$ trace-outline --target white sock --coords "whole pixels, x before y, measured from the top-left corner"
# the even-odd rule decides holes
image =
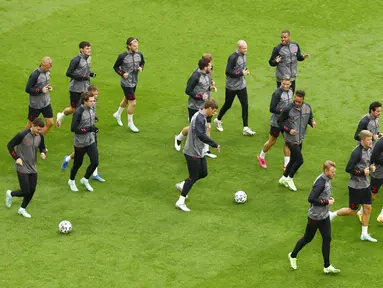
[[[361,207],[361,208],[358,212],[359,215],[363,215],[363,207]]]
[[[288,176],[287,178],[288,180],[292,180],[294,179],[289,177],[291,176]]]
[[[180,195],[180,197],[178,201],[176,202],[181,202],[179,203],[183,204],[185,203],[185,199],[186,199],[184,196]]]
[[[383,208],[382,206],[381,215],[383,215]]]
[[[69,156],[68,155],[65,159],[66,162],[70,162],[72,158]]]
[[[66,116],[63,110],[62,115],[62,117],[65,117]]]
[[[333,212],[334,214],[333,213],[333,217],[334,219],[337,215],[338,217],[337,211]]]
[[[93,173],[93,176],[97,176],[98,174],[98,168],[97,166]]]
[[[368,233],[368,226],[362,226],[362,233],[363,235],[367,235]]]
[[[128,114],[128,124],[133,124],[133,114]]]
[[[117,111],[118,116],[122,116],[121,115],[125,108],[121,107],[119,107]]]
[[[290,157],[289,156],[285,156],[284,159],[284,166],[286,167],[288,164],[290,160]]]
[[[178,141],[182,141],[184,136],[181,131],[177,136],[178,137],[176,137]]]
[[[249,129],[248,128],[248,126],[246,126],[242,129],[245,130]]]
[[[262,149],[260,154],[260,158],[264,159],[266,155],[266,152],[262,151],[264,150]]]

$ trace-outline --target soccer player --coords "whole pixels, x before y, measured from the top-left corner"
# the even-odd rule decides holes
[[[70,178],[68,181],[69,188],[76,193],[78,190],[75,183],[75,178],[77,173],[83,162],[84,155],[88,154],[90,160],[90,164],[88,167],[84,176],[80,181],[88,191],[94,191],[88,180],[98,165],[98,154],[95,134],[99,132],[99,130],[95,125],[95,112],[93,108],[94,104],[94,96],[89,92],[84,92],[81,96],[81,104],[76,111],[72,119],[71,130],[74,134],[74,150],[75,152],[73,165],[70,174]]]
[[[297,65],[298,61],[303,61],[311,56],[311,54],[307,54],[303,55],[301,53],[300,47],[297,42],[292,42],[290,38],[290,33],[287,29],[281,32],[281,43],[273,48],[272,54],[269,60],[269,65],[276,68],[276,73],[277,89],[281,84],[282,77],[286,75],[290,76],[291,80],[291,87],[294,93],[295,92],[297,71]]]
[[[371,157],[371,164],[372,164],[377,167],[375,171],[370,173],[371,177],[370,187],[371,187],[372,196],[372,200],[375,200],[379,191],[379,190],[383,183],[383,158],[381,157],[383,152],[383,137],[376,142],[376,143],[373,148],[372,154]],[[383,207],[382,209],[378,217],[377,216],[377,221],[383,223]],[[361,211],[358,211],[358,216],[360,212]]]
[[[349,208],[343,208],[334,212],[330,212],[331,221],[334,217],[339,216],[356,215],[360,204],[363,206],[362,227],[362,233],[360,237],[361,240],[366,240],[372,242],[377,242],[377,240],[371,237],[368,233],[368,225],[371,212],[372,194],[368,177],[370,173],[375,171],[375,166],[370,161],[372,149],[372,140],[373,134],[367,130],[362,130],[359,135],[360,143],[352,152],[346,168],[346,172],[350,173],[350,178],[348,183],[349,197]]]
[[[381,135],[379,132],[379,117],[381,113],[382,109],[382,104],[377,101],[373,101],[369,106],[369,114],[367,114],[361,119],[359,123],[355,134],[354,137],[355,140],[360,141],[360,139],[359,135],[362,130],[366,130],[370,131],[373,135],[373,141],[377,141]]]
[[[311,192],[308,198],[308,202],[310,202],[311,206],[308,211],[308,221],[304,235],[301,239],[298,240],[292,252],[288,254],[288,259],[289,257],[291,267],[295,270],[297,269],[296,258],[300,250],[306,245],[311,242],[319,228],[322,238],[322,253],[324,261],[324,273],[337,273],[341,272],[330,264],[330,253],[331,231],[331,227],[329,215],[329,208],[335,201],[333,197],[331,197],[331,180],[336,176],[336,164],[332,161],[327,160],[323,165],[323,173],[316,178]]]
[[[310,105],[304,101],[305,93],[303,90],[297,90],[295,94],[294,101],[284,109],[278,120],[278,124],[280,129],[284,130],[284,135],[285,141],[291,153],[290,160],[283,175],[279,180],[279,183],[287,187],[291,190],[296,191],[297,189],[293,181],[293,177],[303,163],[304,161],[303,156],[301,151],[303,142],[306,135],[307,124],[314,128],[316,127],[316,123],[313,119],[313,113]]]
[[[41,133],[45,136],[47,132],[48,133],[53,124],[53,113],[52,108],[50,102],[50,97],[49,92],[53,90],[52,86],[50,84],[50,70],[53,64],[52,59],[48,56],[44,56],[41,60],[40,66],[32,72],[28,80],[25,91],[29,94],[29,103],[28,122],[25,129],[31,129],[33,120],[37,118],[41,113],[45,119],[45,125]]]
[[[92,84],[87,88],[88,92],[91,92],[94,98],[95,102],[93,108],[96,114],[96,108],[98,97],[99,92],[97,86],[93,84]],[[73,158],[74,160],[74,152],[72,152],[69,156],[67,155],[64,156],[64,159],[61,165],[61,169],[64,170],[66,169],[69,163]],[[98,174],[98,168],[97,166],[92,175],[92,179],[101,182],[105,182],[105,179],[100,176],[102,175]],[[97,146],[97,135],[95,135],[95,140]],[[96,115],[95,118],[95,122],[98,122],[98,119]]]
[[[250,73],[246,66],[247,62],[246,57],[248,45],[244,40],[239,40],[237,44],[237,50],[228,58],[228,62],[226,68],[226,83],[225,100],[224,104],[220,110],[218,115],[214,122],[218,131],[223,132],[222,119],[226,112],[230,109],[235,98],[237,95],[242,107],[243,130],[242,133],[246,136],[253,136],[256,132],[252,131],[248,126],[248,97],[246,85],[246,78]]]
[[[65,116],[75,113],[76,109],[79,105],[81,94],[86,91],[90,83],[90,77],[96,77],[96,73],[91,72],[90,68],[91,64],[91,44],[87,41],[82,41],[79,45],[80,53],[75,57],[71,61],[66,73],[66,76],[70,78],[69,88],[70,98],[70,107],[65,108],[63,112],[58,112],[56,122],[56,127],[61,127],[62,122]]]
[[[36,152],[39,148],[41,160],[46,158],[46,150],[44,142],[44,138],[42,134],[44,126],[44,121],[37,116],[32,122],[31,128],[18,133],[13,139],[9,141],[7,147],[10,154],[15,161],[15,166],[19,182],[20,188],[19,190],[10,190],[6,191],[5,205],[10,208],[12,204],[13,197],[24,197],[21,206],[18,211],[18,214],[31,219],[31,215],[25,210],[32,199],[36,189],[37,182]]]
[[[215,92],[217,91],[216,87],[211,85],[215,83],[214,82],[211,77],[211,66],[212,68],[211,56],[209,57],[205,55],[198,63],[198,69],[194,71],[190,78],[188,79],[187,86],[185,92],[189,97],[188,102],[188,115],[189,122],[193,115],[198,112],[199,109],[202,109],[207,99],[210,99],[210,91]],[[189,126],[183,128],[181,132],[175,137],[175,149],[179,152],[181,149],[181,142],[184,136],[187,136],[189,128]],[[206,144],[204,150],[207,156],[211,158],[216,158],[217,156],[211,153],[207,144]],[[210,138],[211,125],[211,121],[212,117],[207,117],[207,134]]]
[[[282,112],[285,107],[292,103],[293,93],[292,89],[290,88],[291,82],[289,76],[284,76],[282,79],[281,86],[276,89],[273,94],[271,99],[270,106],[271,117],[270,120],[270,129],[269,138],[267,142],[265,143],[261,152],[257,157],[260,165],[263,168],[268,168],[265,160],[266,154],[269,150],[276,142],[276,141],[279,136],[280,132],[284,133],[280,128],[277,122],[279,116]],[[290,159],[290,151],[285,142],[284,149],[284,169],[285,169]]]
[[[123,126],[121,119],[121,115],[128,104],[127,115],[128,113],[128,126],[132,132],[139,132],[139,129],[134,125],[133,118],[134,110],[136,106],[136,97],[135,93],[138,81],[138,73],[143,71],[145,63],[144,57],[142,53],[138,51],[139,47],[139,40],[134,37],[129,37],[126,43],[127,47],[127,51],[119,55],[113,67],[116,73],[120,75],[120,83],[124,94],[124,98],[123,98],[117,111],[112,115],[116,119],[119,126]]]
[[[183,151],[186,159],[189,175],[183,182],[176,184],[176,188],[182,193],[175,205],[175,206],[181,210],[187,212],[191,210],[186,206],[185,201],[189,192],[196,181],[206,177],[208,173],[206,160],[204,152],[204,144],[208,144],[210,146],[215,148],[220,152],[220,146],[209,137],[207,136],[206,131],[207,117],[211,117],[216,113],[218,106],[214,100],[206,100],[203,108],[193,115],[190,122],[189,131]]]

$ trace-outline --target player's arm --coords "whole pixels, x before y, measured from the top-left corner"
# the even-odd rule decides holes
[[[362,130],[368,130],[367,127],[368,127],[369,119],[368,117],[363,117],[360,121],[359,123],[356,131],[354,137],[355,140],[359,141],[361,140],[359,134]]]
[[[300,61],[304,61],[305,59],[306,58],[302,55],[300,47],[297,43],[294,44],[296,44],[298,48],[297,53],[297,60]]]
[[[78,81],[89,80],[89,75],[84,74],[78,75],[80,74],[75,73],[75,71],[78,66],[80,62],[81,58],[80,56],[77,56],[72,59],[68,68],[66,72],[66,76],[74,79]]]
[[[47,151],[46,150],[45,142],[44,137],[41,133],[40,135],[41,141],[40,140],[39,149],[40,153],[42,153],[46,154]]]
[[[198,115],[195,121],[195,132],[197,136],[201,141],[210,146],[216,148],[218,147],[218,144],[212,140],[208,135],[207,137],[205,123],[204,118],[202,115]]]
[[[199,81],[199,72],[194,72],[189,79],[187,83],[187,85],[185,91],[186,94],[191,97],[198,100],[203,99],[203,95],[197,93],[196,95],[193,91],[194,89],[197,85]]]
[[[139,52],[140,56],[141,56],[141,60],[139,66],[140,67],[141,67],[143,71],[145,64],[145,62],[144,57],[142,53]]]
[[[26,135],[28,134],[30,130],[28,129],[29,130],[25,130],[19,133],[9,141],[7,145],[8,151],[12,158],[15,160],[19,159],[21,157],[16,153],[15,148],[15,147],[21,143]]]
[[[306,103],[306,106],[307,104],[310,108],[310,113],[308,121],[308,124],[312,127],[313,127],[313,123],[314,119],[313,113],[310,105]]]
[[[234,78],[239,78],[244,75],[243,74],[242,70],[240,69],[235,70],[236,63],[239,56],[237,53],[233,53],[229,58],[227,63],[225,75]]]
[[[278,47],[278,46],[274,48],[272,52],[271,56],[268,62],[269,62],[269,65],[273,67],[277,66],[279,63],[275,60],[276,58],[279,54],[280,49]]]
[[[282,113],[282,109],[277,109],[277,106],[280,101],[281,97],[282,94],[280,89],[277,89],[272,95],[272,97],[270,103],[270,107],[269,111],[272,113],[276,114],[280,114]]]
[[[36,86],[39,75],[40,74],[38,70],[34,70],[36,71],[32,72],[28,80],[26,87],[25,92],[31,95],[36,96],[42,93],[42,88]]]
[[[361,146],[356,147],[351,154],[350,158],[346,167],[346,172],[352,174],[350,175],[359,176],[365,176],[364,169],[360,169],[358,166],[358,164],[361,158],[362,150]]]
[[[383,157],[379,157],[382,155],[383,151],[383,140],[380,140],[376,142],[373,149],[371,157],[371,164],[379,165],[383,165]]]
[[[320,194],[324,191],[326,181],[321,176],[315,183],[313,186],[312,190],[308,198],[308,202],[315,206],[324,206],[328,205],[328,200],[324,199],[319,199]]]
[[[125,73],[127,72],[125,70],[124,72],[121,68],[121,67],[123,63],[123,61],[127,54],[127,52],[123,52],[125,53],[120,54],[116,60],[115,64],[114,64],[113,68],[115,71],[115,72],[121,76]]]
[[[288,133],[290,133],[291,129],[287,120],[288,120],[290,110],[292,109],[292,105],[294,104],[291,104],[285,108],[280,115],[277,121],[279,126],[281,130],[282,129]]]

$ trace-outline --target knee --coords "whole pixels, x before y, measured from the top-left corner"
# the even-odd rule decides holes
[[[203,179],[203,178],[207,177],[208,173],[209,172],[205,171],[202,173],[201,174],[199,177],[199,179]]]
[[[352,210],[354,209],[349,208],[349,215],[355,216],[357,214],[357,210]]]
[[[136,107],[136,102],[134,99],[133,101],[129,101],[129,106],[132,107]]]
[[[48,129],[51,128],[54,122],[53,123],[53,118],[50,118],[46,119],[46,126]]]
[[[297,159],[296,163],[298,164],[296,165],[300,165],[298,166],[303,165],[304,161],[304,159],[303,158],[298,158],[300,159]]]
[[[363,209],[364,213],[371,213],[372,209],[372,206],[370,205],[363,205]]]

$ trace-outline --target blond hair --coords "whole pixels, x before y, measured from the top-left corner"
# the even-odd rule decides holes
[[[361,132],[360,130],[359,136],[361,140],[364,140],[369,137],[372,137],[373,135],[370,131],[366,130],[362,130]]]
[[[323,165],[323,171],[330,169],[332,167],[336,168],[336,163],[330,160],[326,160]]]
[[[41,65],[45,65],[50,64],[52,63],[52,59],[48,56],[44,56],[41,60]]]

